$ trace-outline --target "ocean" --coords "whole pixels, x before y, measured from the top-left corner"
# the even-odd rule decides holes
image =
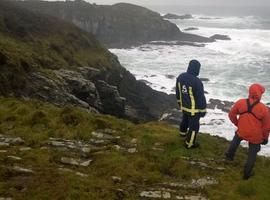
[[[178,20],[169,20],[178,26],[181,31],[209,37],[215,34],[227,35],[232,39],[228,41],[219,41],[207,44],[203,47],[163,45],[156,45],[146,44],[141,46],[128,49],[110,49],[110,51],[117,55],[122,65],[134,74],[137,79],[146,81],[153,89],[169,93],[174,93],[175,79],[178,75],[186,70],[188,63],[191,59],[197,59],[202,63],[200,77],[210,79],[203,84],[208,94],[206,96],[208,100],[212,98],[223,100],[234,101],[240,98],[247,98],[248,86],[253,83],[261,83],[267,90],[262,100],[265,103],[270,103],[270,13],[266,12],[266,8],[236,8],[200,7],[188,7],[152,6],[152,9],[157,11],[162,14],[171,13],[182,15],[183,14],[192,14],[194,19]],[[208,111],[208,115],[202,120],[201,132],[205,132],[223,137],[229,140],[233,137],[235,129],[228,119],[227,114],[217,109]],[[265,145],[260,154],[270,156],[270,145]],[[196,28],[198,30],[188,31],[183,30],[191,27]]]

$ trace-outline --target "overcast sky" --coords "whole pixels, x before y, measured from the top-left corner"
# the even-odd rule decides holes
[[[216,5],[228,5],[247,6],[254,6],[252,5],[259,6],[270,6],[270,0],[86,0],[92,3],[94,2],[98,4],[112,4],[120,2],[124,2],[133,3],[140,5]]]

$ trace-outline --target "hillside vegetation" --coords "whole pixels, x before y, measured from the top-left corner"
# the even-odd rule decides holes
[[[269,172],[270,160],[259,156],[255,169],[257,174],[248,181],[243,181],[241,173],[245,158],[246,149],[241,148],[234,162],[227,162],[223,160],[223,154],[228,145],[226,140],[204,134],[199,134],[201,148],[193,150],[186,150],[183,146],[183,140],[178,134],[178,130],[163,123],[151,123],[135,125],[127,121],[104,115],[92,114],[75,107],[59,108],[47,103],[36,101],[24,101],[8,98],[0,98],[0,197],[10,197],[14,199],[120,199],[190,199],[194,198],[209,199],[269,199],[270,176]]]
[[[135,121],[147,121],[157,119],[167,110],[176,106],[174,97],[160,92],[154,91],[144,83],[137,81],[133,75],[121,66],[116,56],[112,54],[98,42],[92,34],[84,31],[73,25],[51,16],[33,12],[21,7],[18,1],[6,1],[0,1],[0,95],[37,99],[63,106],[68,103],[88,109],[94,112],[100,112],[134,120]]]
[[[47,69],[67,69],[85,66],[98,68],[99,67],[110,67],[112,57],[110,53],[104,48],[100,44],[90,33],[83,32],[75,26],[58,20],[54,18],[36,14],[19,7],[15,7],[13,3],[3,0],[5,1],[0,1],[0,66],[0,94],[7,93],[14,89],[18,90],[27,85],[26,75],[35,70],[43,71]]]

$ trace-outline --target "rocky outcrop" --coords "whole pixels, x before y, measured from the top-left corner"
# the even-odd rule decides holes
[[[59,105],[64,105],[69,103],[85,108],[89,109],[93,112],[100,112],[113,115],[120,117],[123,117],[125,113],[125,99],[121,97],[117,89],[117,87],[110,85],[104,81],[97,79],[90,79],[86,77],[83,77],[82,73],[87,71],[88,75],[91,74],[90,77],[94,74],[91,73],[97,73],[97,69],[87,68],[82,68],[78,71],[66,70],[57,70],[50,72],[55,74],[53,77],[49,77],[44,74],[35,72],[28,76],[30,82],[30,79],[33,83],[31,87],[32,88],[28,88],[29,92],[22,94],[27,96],[49,102],[52,102]]]
[[[177,125],[177,127],[180,123],[182,118],[182,114],[179,109],[171,109],[173,110],[168,110],[167,112],[163,114],[159,120],[160,121],[165,121],[173,125]],[[207,109],[212,109],[210,110],[218,109],[222,110],[224,112],[228,113],[230,110],[234,103],[229,101],[224,101],[217,99],[210,99],[207,105]],[[218,122],[216,123],[223,123],[223,121],[219,122],[221,120],[217,120]]]
[[[125,113],[125,98],[121,97],[120,96],[117,87],[115,86],[110,85],[104,81],[100,80],[98,80],[96,84],[97,86],[97,88],[101,98],[101,101],[104,107],[104,111],[106,112],[106,111],[110,114],[118,113],[116,114],[123,117]]]
[[[199,30],[199,28],[194,27],[190,27],[183,30],[186,31],[190,31]]]
[[[215,40],[231,40],[231,39],[228,35],[224,35],[216,34],[210,37],[211,38]]]
[[[152,89],[144,83],[137,81],[133,75],[127,70],[122,70],[122,80],[118,82],[119,91],[120,95],[126,98],[127,110],[126,114],[132,118],[138,118],[144,120],[156,120],[167,110],[176,107],[175,96],[173,95],[168,95],[164,93],[156,91]]]
[[[213,42],[214,40],[209,38],[193,35],[187,35],[179,30],[177,26],[167,20],[164,20],[160,14],[139,6],[125,3],[120,3],[110,6],[92,4],[82,1],[75,1],[57,2],[25,1],[17,2],[22,6],[36,12],[39,12],[59,18],[72,23],[84,30],[93,34],[103,43],[108,47],[119,48],[124,48],[149,42],[150,41],[156,41],[163,40],[170,41],[175,40],[195,42]],[[189,14],[181,17],[184,18],[190,17]]]
[[[169,40],[169,42],[163,41],[152,41],[154,42],[150,42],[149,44],[154,45],[164,45],[168,46],[166,45],[171,46],[186,46],[201,47],[205,47],[205,44],[201,43],[192,42],[184,41],[174,41],[170,42]]]
[[[121,67],[114,69],[97,70],[92,68],[83,67],[78,69],[75,71],[62,69],[50,71],[55,74],[51,77],[35,72],[29,75],[28,79],[33,83],[27,91],[21,91],[21,95],[27,97],[36,98],[45,101],[54,103],[58,105],[64,105],[70,103],[84,108],[89,109],[93,112],[99,112],[114,115],[120,117],[125,117],[134,121],[148,121],[158,119],[164,111],[175,106],[175,100],[174,95],[170,95],[152,90],[151,88],[144,83],[136,80],[134,76],[128,71]]]
[[[191,14],[179,15],[169,13],[165,15],[162,17],[165,19],[193,19],[193,16]]]
[[[217,99],[210,99],[209,101],[208,108],[213,109],[217,108],[218,109],[222,110],[224,112],[229,112],[234,103],[229,101],[224,101]]]
[[[11,137],[5,136],[1,134],[0,135],[0,147],[2,146],[7,147],[11,146],[16,145],[24,144],[25,142],[22,138],[18,137]]]

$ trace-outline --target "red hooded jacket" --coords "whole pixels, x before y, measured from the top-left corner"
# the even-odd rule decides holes
[[[267,140],[269,135],[270,127],[270,118],[269,109],[264,104],[260,102],[252,108],[252,113],[254,114],[248,113],[244,113],[248,111],[247,100],[245,99],[239,99],[232,108],[229,114],[229,117],[233,124],[235,124],[238,128],[237,133],[239,137],[251,143],[256,144],[260,144],[263,140]],[[262,96],[265,91],[265,88],[259,84],[252,84],[249,89],[249,96],[248,98],[251,105],[255,103],[256,101],[260,101]]]

